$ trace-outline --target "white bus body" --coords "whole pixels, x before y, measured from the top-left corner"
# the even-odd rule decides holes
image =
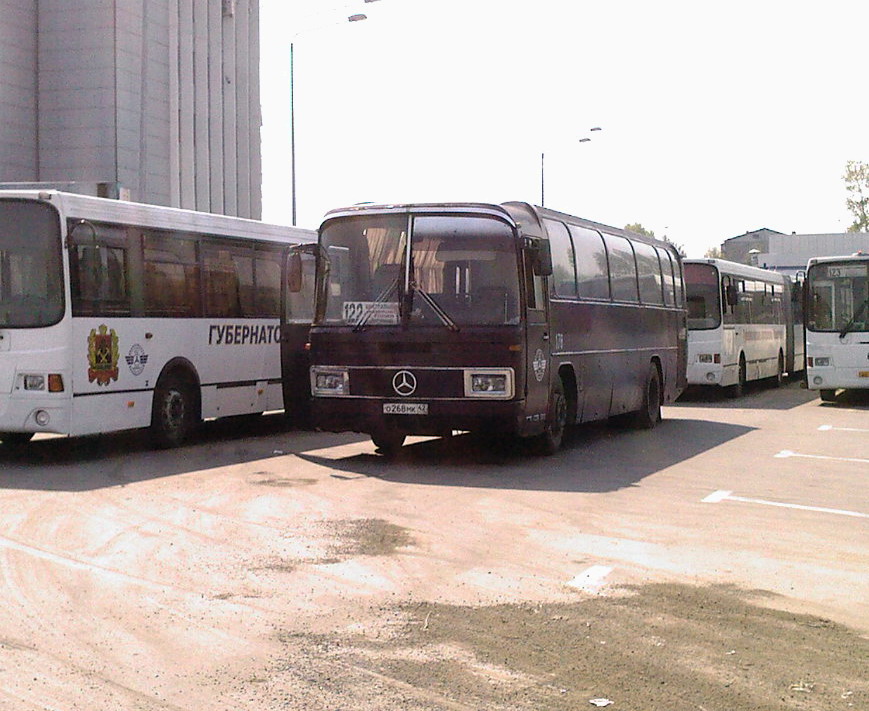
[[[801,310],[793,303],[791,282],[787,276],[766,270],[718,259],[684,260],[688,310],[688,354],[687,381],[689,385],[713,385],[731,388],[734,395],[741,394],[745,382],[766,378],[775,378],[779,383],[785,372],[803,370],[803,359],[801,318],[793,317]]]
[[[837,389],[869,389],[869,254],[858,254],[851,256],[815,258],[808,262],[806,281],[806,348],[808,389],[820,391],[821,398],[826,401],[834,401]]]
[[[315,232],[223,216],[49,191],[0,191],[0,439],[6,442],[24,442],[37,432],[83,435],[154,426],[162,445],[178,444],[197,420],[282,409],[279,314],[282,267],[289,245],[315,240]],[[181,431],[164,431],[175,420]]]

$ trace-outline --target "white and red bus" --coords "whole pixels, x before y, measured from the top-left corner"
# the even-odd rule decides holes
[[[0,191],[0,440],[8,444],[26,442],[36,433],[84,435],[150,426],[160,446],[180,444],[199,420],[283,409],[280,311],[287,251],[292,245],[315,240],[315,232],[243,219],[45,190],[15,191]]]

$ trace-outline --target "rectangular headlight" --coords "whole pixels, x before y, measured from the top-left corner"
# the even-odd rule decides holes
[[[501,399],[510,399],[513,395],[513,369],[475,369],[465,371],[465,397],[471,397]]]
[[[827,367],[831,365],[831,357],[814,357],[814,367]]]
[[[24,390],[38,391],[45,390],[45,376],[41,374],[25,374],[23,377]]]
[[[712,363],[713,359],[712,354],[698,354],[698,363]]]
[[[311,386],[313,395],[330,396],[341,396],[349,394],[349,372],[345,369],[327,369],[311,368]]]

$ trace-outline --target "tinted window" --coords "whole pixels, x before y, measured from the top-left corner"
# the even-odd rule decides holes
[[[587,228],[571,225],[570,229],[576,254],[577,283],[578,295],[583,298],[598,299],[610,299],[610,291],[607,256],[601,235],[597,232]]]
[[[688,315],[687,324],[689,329],[694,330],[710,329],[717,328],[721,322],[721,289],[719,285],[719,276],[717,268],[710,264],[700,264],[690,263],[685,265],[685,271],[687,294]]]
[[[633,242],[635,251],[638,271],[638,278],[641,302],[651,304],[663,304],[663,297],[661,267],[656,250],[652,245],[640,242]]]
[[[143,246],[144,258],[145,316],[200,316],[199,268],[196,257],[196,243],[191,239],[186,239],[179,235],[155,232],[145,233]]]
[[[577,293],[577,284],[573,244],[567,228],[563,223],[550,220],[544,220],[549,237],[553,267],[553,274],[550,281],[555,295],[563,297],[574,297]]]
[[[0,327],[34,327],[51,325],[62,319],[64,308],[63,271],[61,257],[60,224],[56,211],[48,204],[20,200],[2,200],[0,204]]]
[[[611,235],[604,235],[609,259],[612,294],[613,299],[619,301],[638,302],[637,271],[633,250],[631,244],[627,239]]]

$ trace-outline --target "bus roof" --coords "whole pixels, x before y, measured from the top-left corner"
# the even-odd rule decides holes
[[[808,261],[807,268],[815,264],[834,262],[854,262],[869,261],[869,254],[861,251],[850,255],[817,257],[812,258]]]
[[[500,217],[530,236],[542,238],[546,236],[542,223],[544,217],[630,239],[669,248],[676,254],[676,248],[667,241],[619,228],[543,207],[520,201],[510,201],[499,204],[468,202],[397,203],[391,204],[362,203],[355,205],[331,210],[324,216],[323,223],[334,219],[362,214],[415,213],[444,213],[485,214]]]
[[[745,264],[714,258],[695,258],[693,259],[684,259],[683,264],[706,264],[715,266],[721,271],[726,271],[727,273],[746,278],[765,279],[771,281],[779,282],[790,281],[790,277],[783,273]]]
[[[21,190],[0,190],[0,198],[18,198],[50,203],[59,209],[65,217],[112,222],[134,226],[160,229],[187,230],[191,232],[233,237],[253,237],[287,243],[316,241],[316,234],[314,230],[278,225],[250,219],[155,205],[48,190],[25,189]]]

